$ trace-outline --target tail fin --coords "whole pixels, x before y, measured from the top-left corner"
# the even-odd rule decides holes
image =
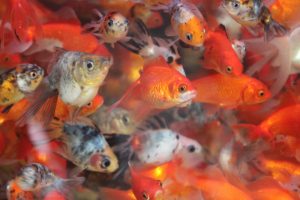
[[[85,178],[83,177],[71,177],[73,178],[66,179],[58,178],[54,185],[54,188],[63,194],[66,195],[67,199],[72,199],[70,195],[71,194],[70,191],[74,190],[75,187],[81,185],[85,180]]]

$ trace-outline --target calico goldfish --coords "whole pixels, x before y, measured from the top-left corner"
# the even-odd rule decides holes
[[[192,81],[193,86],[197,89],[197,95],[194,101],[197,102],[208,103],[218,105],[224,107],[234,107],[242,105],[248,105],[261,103],[268,100],[271,96],[271,94],[267,87],[261,82],[254,78],[244,75],[237,76],[235,77],[231,76],[227,76],[220,74],[214,74]]]
[[[238,76],[242,74],[243,70],[243,66],[237,54],[234,50],[230,41],[227,35],[225,27],[221,25],[214,31],[208,33],[206,38],[204,44],[205,49],[203,57],[204,61],[203,62],[203,66],[208,69],[212,69],[216,71],[225,75],[229,75]]]
[[[57,176],[47,167],[39,163],[31,163],[24,166],[21,170],[21,171],[18,176],[14,179],[17,185],[19,186],[21,190],[26,191],[37,193],[41,192],[41,189],[53,187],[53,188],[58,190],[63,191],[63,189],[70,189],[70,188],[83,183],[84,179],[83,177],[76,177],[69,179],[64,179]]]
[[[149,177],[146,177],[138,173],[138,171],[137,171],[131,167],[130,168],[131,180],[132,190],[137,200],[147,200],[156,199],[156,196],[163,191],[162,188],[162,183],[160,180],[156,180]]]
[[[52,131],[49,132],[50,138],[57,139],[62,139],[63,143],[63,147],[57,152],[61,155],[72,162],[78,167],[80,171],[87,170],[93,171],[100,172],[112,173],[118,169],[118,160],[116,156],[100,131],[89,119],[85,118],[81,118],[71,121],[53,121],[50,125]]]
[[[95,36],[99,37],[100,41],[103,43],[109,43],[113,45],[120,40],[125,39],[127,35],[129,27],[129,22],[122,14],[115,12],[111,12],[107,14],[104,16],[98,11],[96,11],[97,16],[98,14],[99,20],[97,21],[93,21],[90,23],[85,25],[85,29],[88,31],[90,30]]]
[[[126,110],[121,108],[117,108],[108,113],[109,108],[104,106],[96,111],[90,118],[95,122],[100,129],[102,131],[107,134],[124,134],[129,135],[134,132],[138,124],[135,121],[129,111]]]
[[[300,111],[300,107],[299,103],[294,105],[288,106],[281,109],[273,113],[259,124],[258,126],[250,124],[239,124],[235,126],[237,127],[249,129],[250,133],[249,137],[255,139],[261,137],[268,139],[272,139],[277,135],[283,135],[292,136],[297,138],[300,128],[299,117]]]
[[[121,106],[132,112],[135,118],[140,119],[153,111],[157,109],[167,109],[173,107],[179,106],[183,107],[190,103],[192,99],[196,96],[196,92],[193,87],[191,83],[187,78],[171,67],[164,62],[158,63],[145,67],[139,79],[134,82],[128,89],[121,99],[114,104],[111,108],[112,109],[120,105]]]
[[[54,59],[51,64],[52,69],[39,88],[35,92],[36,97],[25,113],[21,117],[17,123],[21,125],[32,117],[39,111],[40,111],[44,104],[48,104],[47,108],[51,110],[46,111],[47,115],[38,115],[42,117],[42,122],[47,124],[52,119],[56,106],[57,97],[59,96],[64,103],[79,108],[89,103],[97,94],[98,90],[108,73],[109,69],[113,62],[111,57],[99,56],[82,52],[66,51],[60,51],[54,57]]]
[[[16,103],[22,99],[27,95],[34,92],[41,83],[44,77],[44,69],[34,64],[21,64],[10,70],[0,75],[0,106],[10,106]]]
[[[278,23],[274,20],[270,11],[264,4],[262,0],[251,0],[247,1],[239,0],[223,0],[223,5],[226,10],[232,17],[235,20],[242,25],[248,27],[252,27],[263,26],[264,28],[265,39],[269,41],[274,37],[283,36],[288,32],[287,28],[282,25]]]

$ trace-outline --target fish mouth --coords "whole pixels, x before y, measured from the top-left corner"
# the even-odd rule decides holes
[[[178,107],[185,107],[191,104],[192,103],[192,99],[196,97],[197,95],[197,91],[195,90],[191,90],[193,91],[188,91],[182,94],[180,94],[179,99],[178,97],[180,103],[179,103]]]

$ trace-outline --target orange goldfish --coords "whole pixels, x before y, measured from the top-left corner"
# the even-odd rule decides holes
[[[133,83],[119,101],[118,101],[110,108],[112,109],[120,105],[128,110],[133,112],[135,117],[138,118],[143,117],[148,114],[152,111],[158,109],[167,109],[176,106],[185,106],[196,96],[196,92],[193,87],[190,81],[184,76],[164,62],[157,63],[151,63],[151,65],[145,66],[140,78]]]
[[[281,187],[274,179],[266,177],[258,180],[252,183],[247,186],[251,192],[251,196],[253,197],[253,200],[292,200],[299,199],[293,195],[286,190]]]
[[[32,54],[43,50],[47,50],[53,52],[56,47],[63,48],[70,51],[79,51],[87,53],[95,53],[99,48],[102,54],[108,55],[110,54],[106,48],[102,45],[98,43],[96,37],[89,33],[83,33],[83,29],[80,24],[62,23],[48,23],[43,25],[42,26],[43,34],[42,38],[37,39],[33,46],[27,50],[26,54]],[[28,31],[35,35],[34,30],[28,28]]]
[[[21,58],[19,54],[14,54],[0,53],[0,68],[12,68],[21,63]]]
[[[162,185],[161,181],[157,180],[144,176],[140,174],[134,169],[133,170],[130,166],[130,170],[132,181],[131,180],[132,190],[137,200],[145,200],[156,199],[156,196],[160,193],[162,192]]]
[[[220,73],[224,74],[225,75],[233,75],[237,76],[242,74],[243,68],[243,66],[238,56],[232,47],[232,45],[227,36],[225,26],[221,25],[213,32],[209,32],[207,36],[207,38],[204,43],[205,49],[203,57],[204,61],[203,62],[203,66],[208,69],[213,69]]]
[[[242,105],[248,105],[261,103],[267,100],[271,97],[271,93],[268,89],[263,83],[256,79],[245,75],[236,76],[236,77],[231,76],[227,76],[220,74],[214,74],[192,81],[193,86],[197,89],[197,95],[194,101],[197,102],[207,103],[214,104],[224,107],[234,107]]]
[[[278,22],[283,24],[289,27],[297,27],[295,26],[299,25],[300,9],[300,1],[294,0],[276,0],[270,7],[270,12],[272,13],[272,17],[278,21]]]
[[[251,139],[255,139],[259,137],[264,137],[269,139],[273,138],[277,135],[285,135],[292,136],[297,138],[299,136],[298,134],[300,130],[300,117],[299,119],[300,111],[300,105],[298,104],[294,105],[288,106],[277,111],[276,111],[263,121],[257,126],[249,124],[241,124],[234,126],[237,127],[249,129],[250,133],[250,135],[249,135]]]
[[[158,28],[162,26],[163,24],[163,19],[160,13],[156,11],[153,11],[145,5],[140,3],[136,3],[131,9],[131,16],[134,18],[138,18],[142,20],[146,26],[150,29],[154,28]]]
[[[14,38],[21,42],[28,41],[29,38],[30,40],[30,36],[27,31],[29,27],[33,27],[38,35],[42,34],[41,33],[41,28],[38,17],[37,16],[32,5],[32,2],[28,0],[10,0],[9,2],[9,6],[8,6],[1,22],[0,31],[0,35],[2,46],[3,48],[5,37],[5,32],[7,31],[6,27],[5,29],[6,23],[10,23],[11,27],[10,31],[14,34]]]

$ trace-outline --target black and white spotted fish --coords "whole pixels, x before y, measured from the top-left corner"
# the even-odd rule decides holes
[[[98,21],[93,21],[90,23],[85,25],[84,28],[88,31],[89,31],[99,38],[101,43],[109,43],[113,45],[117,42],[121,40],[126,38],[129,28],[129,23],[128,19],[121,14],[117,12],[110,12],[105,15],[105,16],[97,10],[94,12],[98,15],[99,19]]]
[[[79,171],[85,170],[108,173],[111,173],[117,170],[119,166],[117,157],[116,156],[104,137],[96,126],[93,125],[92,121],[86,118],[78,118],[75,120],[62,122],[60,121],[54,121],[50,126],[52,130],[48,134],[53,136],[51,137],[62,141],[61,150],[57,152],[67,159],[75,164],[79,169]]]
[[[40,67],[34,64],[20,64],[14,68],[0,75],[0,106],[10,106],[24,98],[27,94],[32,93],[39,86],[43,79],[44,75],[44,70]]]

